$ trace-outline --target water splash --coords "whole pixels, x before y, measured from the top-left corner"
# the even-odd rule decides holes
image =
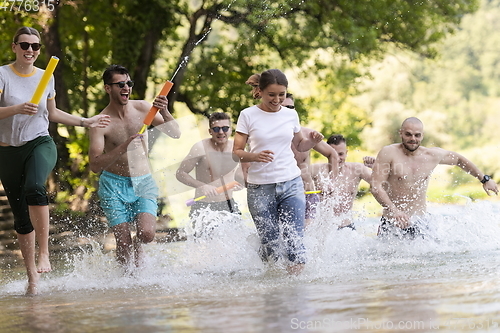
[[[186,65],[189,60],[189,56],[184,56],[180,64],[178,66],[171,78],[170,81],[173,81],[177,74],[180,70],[180,69]]]
[[[67,271],[46,274],[42,279],[40,287],[44,292],[83,290],[114,290],[123,289],[140,290],[147,289],[173,293],[198,292],[202,290],[219,290],[221,283],[228,288],[240,288],[242,284],[251,285],[255,288],[271,288],[276,284],[280,285],[300,281],[348,281],[354,279],[372,279],[376,276],[387,275],[412,275],[414,267],[429,267],[429,272],[447,266],[449,261],[457,260],[458,264],[453,266],[458,272],[471,268],[461,259],[465,256],[484,257],[500,248],[500,241],[497,236],[500,232],[500,224],[497,217],[500,213],[500,204],[485,201],[473,203],[465,206],[449,205],[429,208],[434,226],[432,237],[410,241],[382,241],[375,236],[379,220],[372,218],[356,218],[356,230],[346,229],[337,230],[337,220],[330,215],[321,212],[314,224],[306,230],[305,242],[308,252],[308,263],[302,275],[292,278],[281,269],[263,264],[258,255],[259,240],[249,214],[237,215],[206,210],[199,215],[194,225],[186,228],[187,240],[182,242],[149,244],[144,246],[147,258],[144,268],[128,274],[117,264],[113,252],[105,252],[98,243],[92,244],[92,248],[78,255],[68,256]],[[10,280],[0,286],[0,295],[23,294],[25,285],[24,278],[20,280]]]

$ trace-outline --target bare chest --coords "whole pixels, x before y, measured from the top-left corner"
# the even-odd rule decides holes
[[[410,158],[402,159],[398,161],[394,161],[391,168],[391,179],[398,182],[412,184],[416,185],[421,184],[427,182],[429,178],[437,164],[437,163],[424,157],[420,157],[416,158]]]
[[[352,193],[356,193],[359,185],[360,180],[360,176],[351,168],[346,165],[340,172],[336,180],[336,186],[341,192]]]
[[[230,152],[209,151],[201,160],[200,167],[205,169],[215,178],[220,178],[234,170],[238,163],[234,161],[232,157],[232,153]]]
[[[105,137],[106,137],[106,149],[108,150],[117,146],[121,144],[127,140],[133,135],[138,133],[143,125],[137,121],[133,121],[127,118],[122,119],[113,119],[110,125],[107,129]],[[144,134],[147,135],[147,133]]]

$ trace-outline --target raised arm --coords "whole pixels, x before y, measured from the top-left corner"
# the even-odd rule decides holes
[[[371,156],[367,156],[363,157],[363,164],[367,167],[371,169],[373,168],[373,164],[375,163],[375,158]]]
[[[296,148],[299,152],[306,152],[313,148],[316,145],[321,141],[323,140],[323,135],[320,133],[316,131],[312,130],[306,138],[302,133],[302,131],[295,133],[293,138],[292,143]]]
[[[360,164],[360,172],[359,174],[361,179],[365,180],[366,182],[370,184],[371,183],[372,173],[372,169],[375,162],[375,158],[371,156],[367,156],[363,157],[363,164]]]
[[[161,131],[172,138],[177,139],[181,137],[181,131],[179,126],[177,122],[168,110],[168,100],[166,96],[157,96],[152,104],[160,110],[155,116],[152,123],[153,126],[157,126]]]
[[[310,165],[310,170],[311,176],[317,190],[321,191],[320,196],[322,199],[329,197],[332,193],[333,188],[333,184],[332,177],[333,177],[329,171],[329,167],[328,163],[316,163]]]
[[[324,156],[328,159],[328,170],[331,174],[334,179],[338,176],[339,168],[339,159],[338,154],[334,148],[333,148],[328,144],[324,141],[320,141],[312,148]]]
[[[359,172],[360,178],[367,182],[369,184],[371,184],[372,178],[372,169],[360,163],[359,166],[360,171]]]

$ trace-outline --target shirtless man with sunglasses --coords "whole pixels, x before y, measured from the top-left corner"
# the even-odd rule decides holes
[[[90,134],[90,144],[89,153],[91,171],[101,173],[99,181],[99,191],[100,203],[116,239],[116,253],[118,262],[127,269],[141,266],[142,258],[142,244],[151,242],[154,238],[156,229],[157,203],[158,189],[152,177],[148,162],[147,133],[138,134],[152,105],[144,100],[129,100],[134,83],[130,78],[128,70],[121,65],[110,65],[103,74],[104,89],[109,96],[109,103],[100,114],[108,115],[111,119],[111,124],[105,129],[91,129]],[[179,126],[167,109],[168,101],[166,96],[157,96],[152,104],[160,110],[151,123],[172,138],[180,138]],[[129,226],[133,222],[136,227],[136,234],[133,238]]]
[[[222,112],[215,112],[210,115],[209,120],[209,127],[208,131],[211,137],[200,141],[194,144],[186,157],[185,157],[177,171],[176,176],[180,182],[196,189],[195,194],[195,198],[206,196],[204,199],[198,200],[191,206],[190,217],[194,218],[199,211],[205,208],[209,208],[216,211],[225,211],[240,214],[238,207],[232,196],[233,191],[242,187],[233,188],[218,194],[216,189],[235,180],[244,185],[244,179],[242,170],[239,163],[235,162],[232,157],[233,141],[229,139],[232,133],[231,122],[229,115]],[[189,173],[194,169],[195,171],[195,178]]]

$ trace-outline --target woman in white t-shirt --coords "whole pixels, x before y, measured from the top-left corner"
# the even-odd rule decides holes
[[[36,286],[40,274],[51,271],[48,248],[49,224],[49,211],[45,183],[56,162],[57,156],[56,146],[49,134],[49,121],[75,126],[96,127],[105,127],[109,122],[109,116],[99,115],[87,119],[70,114],[56,108],[54,82],[52,76],[38,104],[29,103],[45,71],[33,66],[40,53],[41,45],[39,31],[30,27],[22,27],[15,33],[11,47],[15,55],[15,61],[11,64],[0,67],[0,162],[0,179],[6,192],[15,219],[14,225],[28,275],[28,283],[27,294],[37,294]],[[38,266],[35,262],[35,241],[38,241]]]
[[[259,104],[248,108],[241,112],[237,122],[233,153],[238,156],[241,162],[252,162],[248,170],[247,183],[247,198],[249,209],[261,240],[260,254],[264,261],[272,260],[277,262],[283,255],[289,262],[287,266],[288,273],[299,274],[305,263],[305,251],[303,243],[303,234],[305,214],[305,199],[304,188],[301,177],[301,171],[295,160],[291,146],[292,142],[299,151],[307,151],[323,139],[323,135],[316,131],[311,132],[310,137],[306,139],[301,133],[298,115],[296,111],[281,105],[286,96],[288,84],[287,78],[280,70],[272,69],[261,73],[259,87],[261,99]],[[248,143],[250,150],[244,151]]]

